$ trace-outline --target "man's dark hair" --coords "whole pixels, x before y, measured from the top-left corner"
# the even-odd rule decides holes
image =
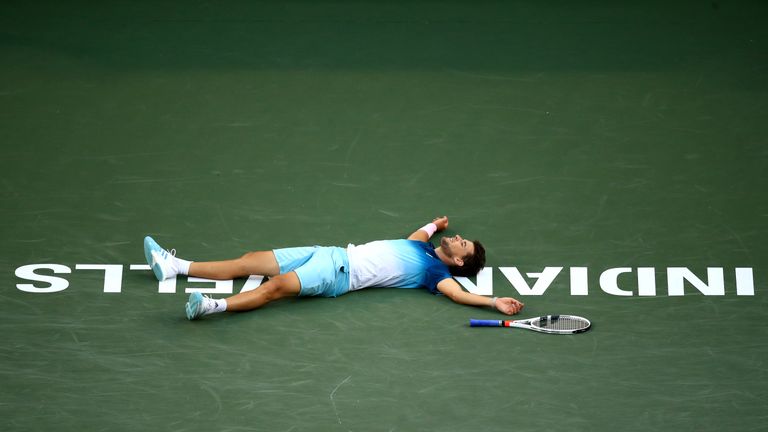
[[[449,266],[450,271],[453,276],[468,277],[474,277],[484,268],[486,259],[485,254],[485,250],[482,244],[478,240],[473,241],[474,247],[474,253],[463,258],[464,263],[463,266]]]

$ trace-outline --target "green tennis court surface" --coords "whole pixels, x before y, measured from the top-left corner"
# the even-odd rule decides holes
[[[768,188],[768,8],[764,2],[533,2],[76,2],[5,1],[0,6],[0,236],[4,242],[0,258],[0,429],[4,431],[60,430],[459,431],[537,431],[556,428],[585,431],[765,431],[768,396],[766,318]],[[231,286],[178,278],[175,285],[160,286],[143,266],[142,239],[146,234],[194,261],[232,258],[250,250],[319,244],[338,245],[405,236],[441,213],[451,216],[450,233],[482,240],[488,251],[489,278],[472,282],[527,303],[521,317],[558,313],[588,316],[594,327],[582,336],[550,336],[515,329],[469,328],[468,319],[503,317],[489,310],[464,307],[419,290],[371,289],[339,298],[282,301],[251,313],[186,321],[183,308],[189,288],[238,292],[256,281],[236,280]]]

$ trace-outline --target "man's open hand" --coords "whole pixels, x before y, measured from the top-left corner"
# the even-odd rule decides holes
[[[496,309],[505,314],[509,315],[513,315],[518,313],[525,305],[514,298],[504,297],[502,298],[497,298],[495,304]]]

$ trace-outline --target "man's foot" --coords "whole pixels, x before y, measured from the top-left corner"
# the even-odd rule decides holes
[[[186,315],[189,320],[195,320],[208,313],[214,306],[213,300],[205,296],[198,292],[194,292],[190,294],[189,299],[185,306],[186,311]]]
[[[151,237],[147,236],[144,240],[144,251],[147,262],[153,271],[158,281],[162,281],[170,278],[176,276],[178,272],[173,262],[175,254],[175,249],[170,251],[170,252],[161,248]]]

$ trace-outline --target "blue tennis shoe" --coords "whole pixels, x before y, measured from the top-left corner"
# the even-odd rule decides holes
[[[205,315],[210,307],[209,303],[210,299],[203,295],[199,292],[194,292],[190,294],[189,299],[185,306],[186,311],[186,315],[189,320],[195,320]]]
[[[170,251],[161,248],[149,235],[144,240],[144,253],[147,261],[158,281],[162,281],[172,277],[176,276],[178,272],[173,262],[175,254],[175,248]]]

